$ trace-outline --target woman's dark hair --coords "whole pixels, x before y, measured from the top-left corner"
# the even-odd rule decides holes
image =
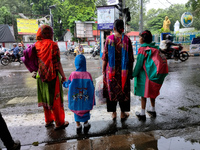
[[[150,31],[148,30],[146,30],[142,32],[138,35],[141,36],[144,43],[151,43],[152,41],[152,35]]]
[[[123,31],[124,33],[124,24],[123,20],[119,19],[117,19],[116,21],[115,19],[114,26],[115,30],[116,29],[118,33],[122,34]]]

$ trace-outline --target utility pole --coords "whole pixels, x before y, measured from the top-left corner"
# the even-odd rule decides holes
[[[142,32],[143,30],[143,0],[140,0],[140,17],[139,28],[139,32]]]
[[[122,14],[124,25],[124,33],[126,33],[126,14],[124,12],[125,4],[125,0],[122,0],[122,9],[123,13]]]

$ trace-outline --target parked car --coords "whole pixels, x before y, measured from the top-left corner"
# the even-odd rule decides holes
[[[84,52],[85,53],[90,53],[93,49],[93,48],[86,44],[80,44],[83,46]]]

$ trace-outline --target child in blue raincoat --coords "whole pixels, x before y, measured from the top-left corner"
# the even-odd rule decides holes
[[[90,118],[90,110],[92,110],[94,105],[95,105],[95,98],[94,93],[95,89],[94,87],[92,78],[90,73],[86,71],[86,60],[84,56],[85,55],[79,54],[81,55],[77,55],[75,59],[75,63],[76,71],[72,72],[70,75],[69,79],[63,83],[63,85],[65,88],[69,88],[68,93],[68,106],[71,111],[74,112],[74,116],[76,123],[77,127],[76,128],[77,134],[80,134],[82,131],[82,126],[80,122],[84,122],[84,133],[86,134],[89,130],[91,126],[88,122],[88,121]]]

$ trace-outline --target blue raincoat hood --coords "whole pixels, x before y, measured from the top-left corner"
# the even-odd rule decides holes
[[[84,55],[80,54],[81,55],[77,55],[75,59],[75,63],[76,71],[85,72],[86,70],[86,60]]]

